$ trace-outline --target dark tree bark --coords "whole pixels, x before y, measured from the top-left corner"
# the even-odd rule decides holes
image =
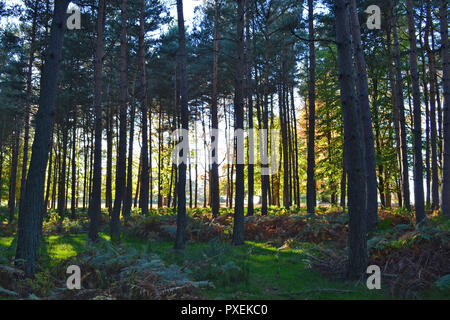
[[[32,153],[24,196],[24,200],[19,212],[19,218],[18,241],[16,253],[16,259],[20,265],[23,262],[26,275],[30,276],[34,275],[38,251],[41,204],[43,200],[43,194],[45,179],[45,171],[47,164],[53,127],[53,121],[58,75],[64,36],[66,26],[65,19],[69,0],[55,0],[55,5],[48,51],[45,62],[41,79],[41,88],[39,104],[39,108],[36,116],[36,127],[35,136],[32,147]]]
[[[346,167],[348,171],[349,222],[349,237],[348,241],[349,249],[349,261],[347,273],[348,277],[353,279],[360,278],[366,270],[367,264],[366,209],[366,171],[364,157],[364,139],[354,86],[353,68],[350,27],[349,14],[349,0],[335,0],[336,29],[336,37],[338,48],[338,54],[339,76],[341,91],[341,100],[344,118],[345,154]]]
[[[20,197],[19,206],[23,199],[24,189],[25,188],[28,165],[29,142],[31,103],[32,83],[33,67],[35,55],[35,47],[36,35],[38,12],[38,1],[34,1],[32,26],[31,33],[31,37],[29,57],[27,75],[26,98],[25,102],[24,121],[24,143],[23,150],[22,169],[21,184]]]
[[[430,138],[431,150],[431,168],[432,182],[431,186],[432,204],[432,209],[437,210],[440,204],[439,199],[439,186],[438,163],[438,156],[437,143],[438,141],[436,115],[436,95],[437,91],[436,82],[436,77],[435,57],[434,52],[428,41],[430,34],[434,32],[433,27],[432,29],[433,24],[431,12],[431,1],[427,0],[427,29],[425,39],[425,45],[428,55],[430,78],[430,111],[429,115],[431,134]]]
[[[393,28],[394,52],[394,56],[396,67],[396,98],[395,100],[397,105],[396,108],[399,112],[400,130],[400,138],[401,160],[402,166],[401,164],[403,204],[408,211],[412,210],[411,209],[410,200],[409,177],[409,167],[407,149],[407,138],[405,114],[403,90],[403,80],[401,66],[400,46],[399,45],[396,19],[394,17]]]
[[[361,41],[360,26],[357,10],[356,0],[351,0],[351,26],[353,41],[353,47],[356,63],[358,100],[360,109],[364,136],[365,148],[366,175],[367,197],[367,227],[370,232],[376,228],[378,221],[378,209],[377,186],[376,163],[374,140],[368,90],[368,82],[365,59]]]
[[[187,131],[189,127],[188,126],[189,116],[186,80],[186,47],[185,30],[183,8],[183,0],[177,0],[178,27],[179,37],[179,53],[178,51],[179,59],[180,80],[181,112],[181,128]],[[186,164],[183,160],[178,167],[179,172],[177,188],[177,228],[175,245],[175,249],[183,250],[185,246],[186,213]],[[186,136],[182,138],[188,140],[183,142],[189,143],[189,137]],[[183,154],[189,150],[182,150]]]
[[[124,199],[123,210],[122,214],[125,219],[129,218],[131,214],[133,186],[133,159],[134,141],[135,129],[136,107],[136,87],[137,77],[140,67],[140,62],[138,56],[137,66],[134,74],[131,92],[130,115],[129,123],[130,123],[129,139],[128,148],[128,158],[126,174],[127,176],[126,181],[126,189]],[[148,149],[147,151],[147,159],[148,157]],[[144,148],[144,145],[141,147]]]
[[[51,184],[52,175],[53,155],[53,149],[54,151],[53,142],[53,136],[52,134],[50,149],[50,154],[48,164],[48,169],[46,187],[46,191],[44,201],[43,201],[40,225],[39,229],[40,231],[42,230],[42,226],[43,220],[47,213],[47,209],[49,205],[50,190]]]
[[[145,0],[142,0],[142,9],[140,17],[139,53],[139,63],[141,70],[141,90],[142,94],[141,99],[142,123],[142,166],[140,179],[141,183],[140,198],[140,204],[143,215],[148,215],[149,199],[149,166],[148,143],[148,127],[147,116],[148,112],[147,101],[147,87],[146,74],[145,51],[144,39],[145,35],[145,8],[146,10]]]
[[[410,59],[410,70],[412,82],[412,90],[414,110],[414,127],[413,131],[414,139],[414,192],[415,198],[416,220],[417,223],[422,221],[425,217],[424,197],[423,178],[423,167],[422,146],[421,111],[421,106],[420,91],[418,70],[417,63],[417,56],[416,33],[414,18],[413,0],[407,0],[408,24],[408,28],[410,48],[409,61]]]
[[[250,27],[250,23],[252,19],[252,15],[250,7],[251,1],[247,0],[246,3],[246,44],[247,48],[246,55],[246,61],[247,69],[246,74],[247,96],[248,117],[249,139],[249,145],[248,156],[249,160],[248,167],[248,202],[247,215],[250,216],[254,215],[254,204],[253,200],[254,196],[254,150],[255,138],[253,134],[254,125],[253,120],[254,115],[253,110],[253,87],[252,70],[253,58],[251,38]]]
[[[127,112],[128,88],[127,65],[127,0],[122,0],[121,9],[121,33],[120,56],[120,100],[120,120],[119,139],[117,164],[114,207],[111,216],[110,224],[111,238],[114,242],[120,241],[120,216],[121,208],[125,195],[126,187],[126,172],[127,134]]]
[[[71,191],[71,219],[75,219],[76,217],[77,188],[77,176],[76,155],[77,155],[76,150],[76,146],[77,118],[77,112],[75,108],[74,111],[74,115],[72,131],[72,158],[71,162],[72,168]]]
[[[63,136],[62,141],[62,149],[63,147],[62,157],[61,172],[59,176],[58,189],[58,197],[57,208],[59,216],[62,217],[65,215],[66,201],[66,176],[67,166],[68,132],[68,117],[66,117],[61,127]]]
[[[398,181],[397,183],[399,191],[398,194],[398,199],[399,207],[403,207],[402,184],[402,155],[401,148],[400,125],[400,112],[396,98],[397,90],[397,85],[395,81],[395,75],[393,61],[394,61],[394,57],[392,41],[392,31],[395,26],[394,22],[395,20],[393,12],[393,3],[394,2],[390,1],[388,11],[389,9],[389,16],[387,20],[387,26],[386,30],[387,38],[388,60],[389,78],[390,87],[391,91],[391,97],[393,112],[393,122],[395,135],[395,139],[397,155],[397,162],[399,170]]]
[[[218,132],[218,103],[217,99],[218,81],[219,55],[219,6],[219,1],[215,0],[214,36],[213,79],[213,88],[211,106],[211,111],[212,129]],[[216,148],[212,147],[211,154],[212,163],[211,164],[211,201],[212,213],[215,218],[219,215],[220,203],[219,176],[218,169],[219,165],[217,157],[217,152]],[[213,135],[211,142],[212,146],[217,145],[218,147],[218,141],[219,137]]]
[[[107,107],[107,121],[106,119],[107,125],[107,157],[106,180],[106,188],[105,192],[106,204],[110,217],[111,215],[113,206],[112,203],[112,166],[113,166],[112,162],[113,158],[112,154],[113,144],[113,112],[111,103],[109,103]],[[109,96],[109,84],[108,86],[107,92]]]
[[[294,149],[295,153],[294,155],[295,161],[294,160],[295,174],[295,179],[294,177],[296,189],[297,191],[295,197],[295,202],[298,207],[302,206],[301,205],[300,194],[300,181],[299,174],[298,170],[299,170],[298,158],[299,154],[298,147],[298,138],[297,125],[296,110],[294,100],[294,89],[293,84],[290,89],[291,101],[291,108],[293,117],[294,133],[294,145],[295,145]]]
[[[3,179],[3,171],[4,157],[3,144],[2,146],[0,141],[0,207],[1,205],[2,199]],[[0,137],[2,140],[3,138],[4,137]]]
[[[234,218],[233,235],[232,243],[236,246],[244,244],[244,163],[243,145],[244,139],[243,135],[244,121],[244,0],[237,0],[238,5],[237,12],[237,58],[235,100],[235,125],[237,145],[236,178],[236,191]]]
[[[290,171],[289,160],[289,151],[288,134],[286,112],[287,114],[286,107],[284,97],[284,92],[280,84],[279,95],[279,108],[280,122],[282,134],[282,142],[280,145],[282,151],[279,153],[282,154],[283,160],[283,205],[286,209],[290,207],[290,186],[289,175]]]
[[[315,168],[315,101],[315,73],[316,63],[315,59],[314,24],[314,0],[308,0],[308,7],[309,15],[308,19],[309,31],[309,91],[308,98],[309,110],[308,114],[309,118],[308,125],[308,137],[307,182],[307,210],[308,214],[315,214],[316,196]]]
[[[10,225],[13,222],[15,213],[16,205],[16,196],[17,176],[17,172],[19,152],[20,127],[19,122],[17,122],[14,131],[14,138],[12,146],[12,155],[10,168],[9,191],[9,198],[8,202],[9,214],[9,221]]]
[[[97,35],[96,48],[94,58],[94,103],[95,121],[94,162],[93,183],[92,192],[90,196],[88,214],[90,221],[88,235],[91,241],[96,242],[98,238],[99,219],[101,214],[101,197],[102,151],[102,86],[103,78],[102,78],[104,42],[105,12],[105,0],[99,0],[97,18]]]
[[[443,65],[443,94],[444,98],[443,113],[444,111],[443,122],[444,149],[443,160],[443,180],[441,202],[442,200],[442,210],[445,215],[450,218],[450,59],[448,35],[448,21],[447,12],[448,2],[445,0],[441,0],[440,5],[440,27],[442,43],[442,50],[441,48]]]

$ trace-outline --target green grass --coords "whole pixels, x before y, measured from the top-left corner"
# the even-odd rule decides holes
[[[305,261],[305,254],[312,251],[312,245],[305,243],[294,249],[278,249],[265,243],[253,242],[247,242],[244,246],[234,247],[227,243],[215,241],[207,243],[188,243],[184,251],[174,251],[172,242],[162,241],[145,242],[141,240],[130,238],[125,238],[122,243],[128,247],[158,254],[162,260],[169,264],[177,264],[192,272],[191,277],[197,281],[209,281],[214,285],[202,291],[205,296],[211,299],[348,299],[388,299],[392,298],[383,290],[368,290],[364,283],[349,282],[327,279],[308,267]],[[41,262],[46,268],[73,257],[87,249],[87,234],[82,234],[72,235],[51,236],[45,237],[45,244],[41,249],[42,258]],[[0,237],[0,255],[10,259],[14,256],[15,244],[13,237]],[[426,293],[425,298],[434,299],[446,299],[440,293],[434,290]],[[102,239],[109,241],[109,235],[101,234]]]

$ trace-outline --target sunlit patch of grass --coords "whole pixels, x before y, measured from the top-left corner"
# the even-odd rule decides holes
[[[10,247],[14,239],[13,237],[0,237],[0,248],[6,248]]]

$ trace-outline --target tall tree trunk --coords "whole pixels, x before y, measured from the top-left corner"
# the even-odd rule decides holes
[[[431,13],[431,1],[427,0],[427,28],[425,40],[425,46],[427,49],[429,65],[430,77],[430,117],[431,141],[430,139],[431,147],[431,165],[432,183],[431,187],[432,203],[432,209],[436,211],[439,207],[439,187],[438,164],[438,155],[437,144],[438,138],[437,133],[436,110],[436,94],[437,90],[436,85],[436,77],[435,58],[432,46],[429,45],[429,35],[434,32],[432,27],[433,23]]]
[[[246,74],[247,96],[248,118],[249,139],[248,160],[248,202],[247,215],[250,216],[254,215],[254,204],[253,200],[254,196],[254,147],[255,139],[253,131],[254,127],[253,120],[254,115],[253,110],[253,87],[252,70],[253,58],[250,27],[250,22],[252,19],[252,13],[250,8],[251,0],[246,0],[246,46],[247,44],[246,61],[247,69]]]
[[[125,219],[129,218],[131,213],[132,202],[133,182],[133,156],[135,128],[136,106],[136,96],[135,98],[137,75],[140,68],[140,62],[138,56],[137,66],[134,74],[131,92],[130,115],[130,129],[129,133],[128,154],[128,160],[126,174],[127,176],[126,181],[126,189],[124,199],[123,210],[122,214]],[[148,157],[148,149],[147,151],[147,159]],[[144,149],[144,144],[141,148]],[[147,116],[145,116],[145,117],[147,121]],[[147,147],[145,144],[145,150]]]
[[[426,198],[425,205],[427,209],[431,207],[431,165],[430,161],[431,157],[430,146],[430,113],[429,98],[426,68],[425,50],[421,50],[422,68],[422,80],[424,93],[425,111],[425,120],[426,124],[425,133],[426,138],[425,147],[425,160],[426,184]],[[422,31],[423,30],[419,29],[419,36],[421,48],[424,48],[424,42],[422,38]]]
[[[127,0],[122,0],[121,9],[121,28],[120,61],[120,109],[119,113],[120,121],[118,155],[117,164],[114,206],[111,217],[110,223],[111,239],[115,242],[120,242],[120,217],[121,207],[125,196],[126,176],[127,130],[127,111],[128,89],[127,64]]]
[[[450,59],[448,35],[448,23],[447,10],[448,2],[445,0],[441,0],[440,5],[440,26],[442,45],[443,77],[443,92],[444,98],[443,113],[444,111],[443,122],[444,150],[443,159],[443,180],[441,202],[442,200],[442,210],[445,215],[450,218]]]
[[[178,27],[179,37],[179,53],[180,85],[181,107],[181,127],[186,133],[189,128],[188,124],[189,118],[188,102],[186,80],[186,47],[185,30],[183,8],[183,0],[177,0]],[[178,204],[177,211],[177,227],[175,249],[183,250],[185,246],[186,213],[186,164],[183,160],[178,167],[179,173],[177,188],[177,200]],[[187,146],[189,143],[189,136],[185,135],[183,138],[184,142]],[[183,154],[189,151],[187,150],[182,150]]]
[[[102,147],[102,85],[103,79],[102,77],[104,44],[104,31],[106,14],[105,13],[105,0],[99,0],[97,18],[97,37],[95,54],[94,59],[94,101],[95,123],[95,135],[93,185],[92,192],[90,196],[88,214],[90,221],[88,235],[90,240],[94,242],[98,241],[98,235],[99,221],[101,213],[101,201]],[[108,143],[110,143],[109,139],[112,139],[112,136],[108,136]],[[109,198],[111,196],[108,193],[108,185],[107,188],[107,194]]]
[[[147,90],[146,71],[144,38],[145,36],[145,8],[146,10],[145,0],[142,0],[142,6],[140,18],[139,52],[139,63],[141,70],[141,90],[142,94],[141,99],[142,123],[142,148],[141,152],[142,156],[142,166],[140,180],[141,184],[140,197],[140,205],[144,216],[148,215],[149,199],[149,166],[148,143],[148,123]]]
[[[62,141],[62,145],[63,151],[62,156],[61,173],[59,177],[58,190],[58,201],[57,208],[59,216],[62,217],[65,215],[65,211],[66,197],[65,198],[66,190],[66,182],[67,160],[67,153],[68,145],[67,147],[68,139],[68,116],[64,121],[61,129],[63,130],[62,134],[63,136]]]
[[[25,104],[24,133],[23,157],[22,164],[22,171],[21,182],[20,197],[19,206],[23,199],[24,190],[26,182],[28,161],[29,145],[30,118],[31,108],[32,79],[35,51],[36,31],[37,27],[38,5],[38,1],[34,0],[33,15],[30,48],[28,65],[27,76],[26,97]]]
[[[109,215],[111,215],[113,206],[112,203],[112,169],[113,163],[112,165],[113,159],[112,153],[113,145],[113,112],[112,107],[113,109],[111,102],[107,106],[107,121],[106,119],[107,127],[107,157],[106,180],[106,192],[105,196],[106,200],[106,206],[108,209]],[[108,97],[109,95],[109,85],[108,83],[107,92]]]
[[[14,132],[14,138],[12,146],[12,155],[10,167],[9,191],[9,198],[8,202],[9,214],[9,223],[13,223],[15,213],[16,205],[16,196],[17,176],[17,172],[19,152],[20,126],[19,121],[17,121],[16,126]]]
[[[218,103],[217,99],[218,81],[219,55],[219,0],[215,0],[214,36],[213,78],[213,87],[211,107],[212,128],[214,132],[211,142],[211,161],[212,159],[211,168],[211,201],[212,213],[215,218],[219,215],[220,203],[219,177],[218,168],[219,167],[217,150],[219,137],[218,134]]]
[[[389,7],[389,16],[387,22],[387,29],[386,27],[387,38],[389,79],[390,86],[391,92],[391,99],[393,111],[393,122],[395,135],[395,139],[397,155],[397,162],[399,170],[398,180],[398,190],[399,188],[398,201],[399,207],[403,207],[402,186],[402,153],[401,148],[400,125],[400,111],[398,107],[397,98],[397,85],[395,81],[395,75],[393,63],[394,59],[393,47],[392,42],[392,31],[395,26],[394,22],[395,20],[393,12],[393,4],[390,0]]]
[[[3,173],[4,155],[3,146],[1,145],[1,141],[0,143],[0,206],[1,208],[2,200],[3,178]],[[4,137],[0,137],[1,139]]]
[[[345,159],[348,172],[349,219],[349,260],[347,276],[354,279],[360,278],[366,270],[367,264],[366,209],[366,171],[364,157],[364,139],[354,86],[353,68],[350,27],[350,22],[348,18],[350,13],[348,10],[349,4],[349,0],[335,0],[336,29],[336,37],[338,48],[338,54],[339,76],[341,91],[341,98],[344,120],[345,150]]]
[[[54,12],[51,31],[49,46],[44,65],[41,79],[39,108],[36,117],[36,125],[35,136],[32,147],[32,153],[22,206],[20,207],[19,214],[18,242],[16,253],[16,260],[20,264],[24,263],[25,275],[30,276],[34,275],[38,251],[41,204],[43,200],[43,194],[45,179],[45,171],[47,164],[53,127],[53,121],[58,75],[61,57],[64,35],[66,25],[65,20],[69,0],[55,0]]]
[[[376,163],[373,131],[371,114],[368,91],[368,81],[366,67],[366,63],[361,42],[360,27],[356,3],[356,0],[351,0],[351,26],[353,41],[353,48],[356,60],[357,84],[358,99],[360,108],[365,146],[366,181],[367,191],[367,226],[369,231],[375,230],[378,222],[378,209],[377,186]]]
[[[289,165],[288,136],[287,128],[286,109],[284,98],[283,96],[284,94],[282,87],[280,84],[279,93],[279,110],[280,122],[282,134],[282,143],[280,144],[281,152],[283,159],[283,205],[286,209],[290,207],[289,198],[290,198],[289,191],[289,175],[290,169]]]
[[[407,149],[407,139],[406,126],[404,102],[403,89],[403,82],[401,66],[401,60],[399,42],[398,40],[397,23],[396,19],[394,17],[393,28],[394,52],[394,56],[396,67],[396,97],[397,109],[399,113],[400,129],[400,138],[401,158],[402,164],[401,168],[402,172],[402,183],[403,203],[406,209],[409,211],[411,210],[410,200],[409,179],[409,167]]]
[[[77,165],[76,158],[76,141],[77,123],[77,119],[76,108],[74,111],[74,115],[72,133],[72,161],[71,159],[72,167],[71,192],[71,219],[75,219],[76,215],[76,210],[77,192],[76,188],[77,184],[77,168],[76,163]]]
[[[52,174],[53,156],[53,149],[54,151],[53,142],[53,136],[52,134],[50,150],[50,154],[48,164],[48,169],[46,187],[46,191],[44,201],[43,201],[40,225],[39,229],[40,231],[42,230],[42,226],[43,220],[47,213],[47,209],[49,204],[50,190]]]
[[[308,98],[309,110],[308,114],[309,118],[308,125],[308,156],[307,163],[308,161],[307,170],[307,210],[308,214],[314,214],[315,212],[316,187],[314,171],[315,173],[315,71],[316,63],[315,58],[314,25],[314,0],[308,0],[308,8],[309,14],[308,18],[309,32],[309,91]]]
[[[414,139],[414,177],[414,192],[415,198],[416,220],[417,223],[422,221],[425,217],[424,199],[423,176],[422,138],[421,119],[421,108],[420,91],[418,70],[417,63],[417,55],[416,34],[414,18],[413,0],[407,0],[408,24],[408,28],[410,48],[410,53],[409,57],[410,61],[410,68],[412,83],[412,90],[414,109],[414,127],[413,131]]]
[[[233,235],[232,243],[236,246],[244,244],[244,166],[244,138],[243,134],[244,118],[244,0],[237,0],[238,5],[237,12],[237,58],[238,56],[237,65],[235,97],[235,117],[236,121],[235,125],[237,145],[236,152],[236,192],[234,218]]]

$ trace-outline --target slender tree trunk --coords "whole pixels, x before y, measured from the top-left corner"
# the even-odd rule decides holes
[[[432,209],[436,211],[439,207],[439,186],[438,163],[438,155],[437,144],[438,138],[437,133],[436,110],[436,94],[437,90],[436,85],[436,77],[435,58],[433,50],[429,44],[429,35],[435,31],[431,28],[433,23],[431,13],[431,1],[427,0],[427,30],[425,40],[425,44],[428,54],[430,77],[430,117],[431,141],[430,139],[431,147],[431,165],[432,183],[431,187],[432,203]]]
[[[445,215],[450,218],[450,59],[448,35],[448,19],[447,15],[448,9],[447,10],[448,2],[445,0],[441,0],[440,5],[440,26],[442,45],[443,77],[443,94],[444,98],[443,111],[444,112],[443,119],[443,132],[444,142],[443,165],[443,181],[441,201],[442,201],[442,210]]]
[[[14,140],[12,146],[12,155],[10,168],[9,191],[9,198],[8,202],[9,214],[9,221],[10,225],[13,222],[15,213],[16,205],[16,194],[17,178],[18,156],[19,158],[20,128],[19,121],[17,121],[16,126],[14,132]]]
[[[76,188],[77,184],[77,171],[76,153],[76,143],[77,121],[77,117],[76,110],[74,110],[74,116],[72,132],[72,162],[71,160],[72,165],[72,169],[71,190],[71,219],[75,219],[76,215],[76,210],[77,192]]]
[[[53,135],[51,139],[50,154],[48,164],[48,169],[46,187],[46,191],[42,209],[42,215],[41,220],[46,215],[48,206],[49,206],[50,191],[52,175],[53,157],[53,152],[54,148],[53,143],[54,145],[53,139]]]
[[[68,120],[67,116],[63,123],[62,128],[63,132],[62,133],[63,136],[62,141],[62,145],[63,151],[62,156],[61,173],[59,177],[58,190],[58,206],[57,208],[59,216],[62,217],[65,215],[65,211],[66,197],[65,198],[66,190],[66,179],[67,161],[68,127],[67,129],[68,124]]]
[[[90,221],[88,235],[90,240],[94,242],[98,241],[98,235],[99,221],[101,213],[101,197],[102,151],[102,85],[103,53],[104,49],[103,45],[104,41],[105,13],[105,0],[99,0],[97,18],[97,37],[95,54],[94,59],[94,101],[95,121],[94,161],[93,184],[92,193],[90,194],[88,214]],[[107,195],[108,193],[108,185],[107,187]]]
[[[183,8],[183,0],[177,0],[178,25],[179,39],[179,52],[180,84],[181,108],[181,128],[187,132],[189,128],[188,121],[189,116],[187,91],[186,82],[186,47],[185,30]],[[177,218],[177,227],[175,249],[183,250],[185,246],[186,214],[186,163],[182,162],[179,166],[179,174],[177,188],[177,199],[178,203]],[[183,139],[187,146],[189,143],[189,136],[186,134]],[[183,154],[189,151],[187,150],[182,150]]]
[[[142,0],[142,6],[140,18],[139,52],[139,63],[141,70],[141,90],[142,94],[141,99],[142,123],[142,148],[141,152],[142,156],[142,166],[140,179],[141,183],[140,202],[143,215],[148,215],[149,199],[149,166],[148,143],[148,121],[147,92],[146,67],[145,58],[145,47],[144,43],[145,31],[145,11],[146,9],[145,0]]]
[[[127,131],[127,102],[128,88],[127,65],[127,0],[122,0],[121,9],[121,33],[120,56],[120,100],[120,120],[119,139],[117,164],[115,194],[114,206],[111,217],[110,224],[111,238],[113,242],[120,242],[120,217],[121,207],[125,196],[126,188],[126,175]]]
[[[359,102],[364,136],[365,148],[366,175],[367,197],[367,230],[371,231],[376,228],[378,221],[377,177],[376,172],[376,163],[373,131],[371,114],[368,91],[368,83],[366,67],[366,63],[361,42],[360,27],[357,10],[356,0],[351,0],[351,26],[353,41],[353,48],[355,55],[356,63],[358,100]]]
[[[211,110],[212,126],[213,131],[211,143],[212,146],[211,151],[211,161],[212,159],[211,168],[211,201],[212,213],[215,218],[219,215],[220,203],[219,176],[218,169],[219,165],[218,160],[218,151],[215,146],[218,146],[218,142],[219,138],[218,133],[218,103],[217,99],[218,81],[219,55],[219,5],[219,0],[215,0],[214,36],[213,78],[213,86]]]
[[[250,22],[252,19],[252,15],[250,7],[251,1],[247,0],[246,3],[246,43],[247,47],[246,58],[247,72],[246,76],[247,92],[248,120],[249,135],[248,162],[248,202],[247,215],[250,216],[254,215],[254,204],[253,200],[254,196],[254,158],[255,160],[254,149],[255,139],[253,131],[254,127],[253,120],[254,115],[253,110],[253,87],[252,70],[253,58],[250,27]]]
[[[395,134],[395,138],[397,155],[397,162],[399,170],[398,183],[399,190],[399,194],[398,199],[399,207],[403,207],[402,186],[402,155],[401,148],[400,125],[400,111],[398,107],[397,98],[397,86],[395,80],[395,76],[393,62],[394,58],[392,42],[392,30],[396,27],[394,23],[395,19],[393,15],[393,5],[391,0],[389,6],[389,17],[387,21],[388,22],[386,31],[387,35],[388,60],[389,68],[389,80],[391,92],[391,97],[393,112],[393,122]]]
[[[234,218],[233,235],[232,243],[236,246],[244,244],[244,166],[244,138],[243,134],[244,122],[244,43],[244,0],[237,0],[238,4],[237,13],[237,37],[238,41],[237,54],[238,59],[237,62],[235,109],[235,117],[236,121],[235,125],[237,145],[236,152],[236,192]]]
[[[315,71],[316,63],[315,58],[314,25],[314,0],[308,0],[308,6],[309,16],[308,20],[309,30],[309,91],[308,102],[309,106],[308,137],[308,143],[307,188],[307,210],[308,214],[314,214],[316,205],[315,198],[316,186],[314,173],[315,171]]]
[[[23,150],[22,171],[21,182],[20,197],[19,206],[21,202],[22,203],[27,174],[28,161],[30,128],[31,99],[32,87],[32,82],[33,68],[35,52],[35,45],[37,24],[38,8],[38,1],[34,0],[33,17],[31,35],[30,49],[28,65],[27,76],[26,98],[24,126],[24,141]]]
[[[409,167],[407,149],[407,138],[405,114],[403,90],[403,80],[402,76],[400,50],[398,38],[397,25],[396,19],[394,19],[393,26],[394,52],[394,57],[396,65],[396,97],[397,109],[399,113],[400,129],[400,138],[401,158],[402,164],[401,168],[402,172],[402,183],[403,203],[406,209],[409,211],[411,210],[410,200],[409,179]]]
[[[112,203],[112,169],[113,163],[112,165],[113,159],[112,155],[113,143],[113,112],[111,102],[107,107],[107,157],[106,180],[106,192],[105,196],[106,200],[106,206],[108,209],[109,215],[111,216],[113,206]],[[107,90],[109,96],[109,84]]]
[[[421,222],[425,217],[424,199],[423,176],[422,140],[421,117],[421,108],[420,91],[417,61],[416,31],[415,28],[413,2],[412,0],[407,0],[408,22],[408,27],[410,47],[410,53],[409,57],[410,61],[410,68],[412,83],[412,89],[414,109],[414,127],[413,131],[414,139],[414,176],[415,174],[414,183],[415,206],[416,212],[416,219],[417,223]]]
[[[366,215],[366,171],[364,157],[364,139],[354,86],[353,67],[351,44],[350,22],[348,18],[350,13],[348,10],[349,4],[349,0],[335,0],[336,29],[336,34],[338,49],[338,54],[339,76],[341,91],[341,97],[344,119],[345,149],[345,158],[349,181],[348,184],[349,206],[349,260],[347,276],[355,279],[359,278],[366,272],[367,262]]]
[[[0,206],[1,208],[2,200],[3,178],[3,172],[4,156],[3,147],[0,141]],[[1,139],[4,137],[0,137]]]
[[[24,196],[24,200],[19,212],[19,218],[18,241],[16,253],[16,260],[20,265],[24,260],[24,268],[27,276],[32,276],[35,272],[35,266],[38,254],[39,232],[41,208],[45,179],[45,171],[47,164],[53,127],[53,119],[59,68],[61,57],[64,35],[66,25],[65,20],[69,0],[55,0],[54,14],[52,23],[48,54],[44,65],[41,79],[39,108],[36,117],[36,125],[35,136],[32,147],[32,153]]]

